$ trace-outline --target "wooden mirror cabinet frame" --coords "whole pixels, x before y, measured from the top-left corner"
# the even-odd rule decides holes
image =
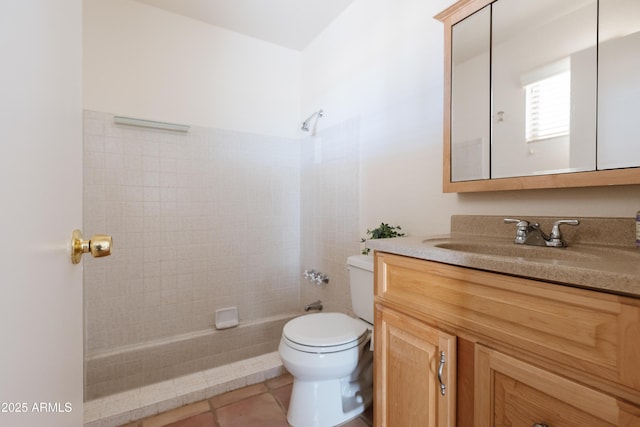
[[[434,17],[444,24],[444,118],[443,137],[444,141],[443,152],[443,192],[447,193],[460,192],[474,192],[555,188],[588,187],[617,185],[640,184],[640,167],[619,169],[541,175],[451,182],[451,96],[452,26],[496,0],[461,0]]]

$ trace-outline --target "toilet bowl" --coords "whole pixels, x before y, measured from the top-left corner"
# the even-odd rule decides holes
[[[362,413],[372,400],[372,353],[369,348],[371,334],[370,329],[371,325],[341,313],[317,313],[302,316],[292,320],[285,325],[279,348],[279,352],[285,367],[294,378],[288,413],[288,422],[294,426],[315,426],[329,427],[342,423]]]
[[[373,262],[371,257],[355,256],[348,259],[352,297],[359,304],[352,304],[354,311],[363,319],[357,319],[342,313],[317,313],[304,315],[291,320],[284,326],[279,348],[279,352],[285,368],[290,372],[294,379],[287,417],[290,424],[295,427],[329,427],[343,423],[361,414],[372,401],[373,393],[373,355],[371,345],[373,314]],[[356,306],[364,308],[356,312]]]

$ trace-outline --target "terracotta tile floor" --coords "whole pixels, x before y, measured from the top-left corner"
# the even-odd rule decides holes
[[[292,385],[292,378],[288,373],[262,383],[256,384],[226,393],[215,397],[178,408],[164,413],[127,424],[121,427],[289,427],[286,416]],[[363,415],[341,426],[343,427],[370,427],[373,423],[372,411],[370,407]]]

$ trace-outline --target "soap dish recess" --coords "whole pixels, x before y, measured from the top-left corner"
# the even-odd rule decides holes
[[[238,311],[236,306],[215,310],[215,325],[216,329],[225,329],[237,326],[238,324]]]

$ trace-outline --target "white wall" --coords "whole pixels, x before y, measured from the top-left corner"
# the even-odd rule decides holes
[[[324,107],[325,115],[318,123],[319,130],[351,119],[359,121],[361,154],[360,177],[360,233],[382,221],[402,225],[407,232],[415,235],[448,231],[450,215],[455,214],[598,216],[630,217],[640,206],[640,186],[500,192],[472,194],[442,194],[443,26],[431,17],[452,4],[453,0],[357,0],[303,52],[302,71],[302,111],[312,111]]]
[[[85,109],[151,119],[277,136],[298,137],[299,106],[300,52],[281,47],[129,0],[83,0],[84,77],[83,100]]]

